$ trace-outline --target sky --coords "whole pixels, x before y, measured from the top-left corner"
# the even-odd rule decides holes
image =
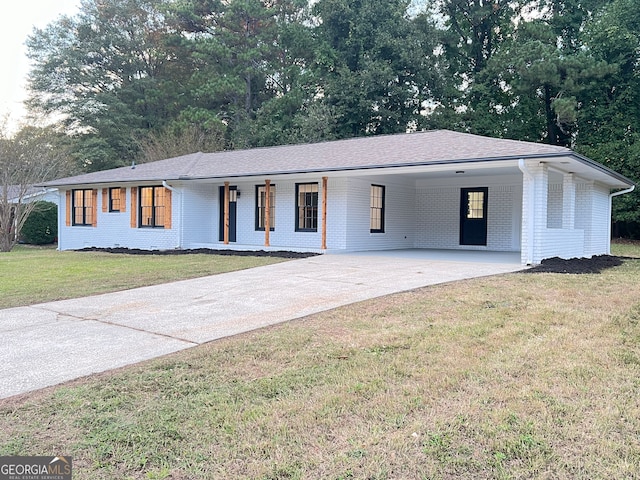
[[[22,103],[26,98],[26,77],[29,70],[29,61],[26,56],[26,48],[25,43],[27,36],[31,34],[34,27],[43,28],[56,19],[61,15],[75,15],[78,11],[80,0],[20,0],[11,3],[11,7],[5,9],[0,19],[0,116],[9,115],[9,129],[14,129],[17,124],[24,119],[25,111]]]

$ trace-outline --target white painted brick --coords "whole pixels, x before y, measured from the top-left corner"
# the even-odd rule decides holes
[[[420,248],[469,249],[483,249],[495,251],[518,251],[520,247],[519,233],[520,227],[521,193],[518,185],[496,185],[488,187],[487,226],[487,247],[476,247],[460,245],[460,212],[461,190],[458,186],[444,187],[419,188],[416,193],[416,220],[415,247]],[[480,183],[476,186],[486,186]]]
[[[562,228],[563,210],[563,184],[548,184],[548,195],[547,218],[547,228],[553,229],[554,228]]]
[[[549,184],[547,168],[535,161],[530,167],[536,182],[523,181],[521,176],[455,178],[442,181],[389,175],[365,177],[328,177],[327,246],[330,251],[349,251],[410,248],[482,249],[500,251],[522,251],[523,262],[528,257],[529,227],[534,226],[531,237],[535,243],[534,262],[552,256],[576,256],[600,254],[607,252],[608,189],[592,182],[567,182]],[[64,224],[66,203],[64,190],[59,193],[59,248],[64,250],[94,246],[163,249],[223,246],[219,238],[220,207],[219,188],[222,184],[172,182],[172,229],[130,228],[131,189],[127,187],[127,211],[122,213],[101,212],[102,195],[98,195],[98,227],[68,227]],[[322,239],[322,176],[305,176],[299,178],[271,179],[276,191],[275,231],[270,232],[271,249],[280,249],[320,251]],[[488,187],[488,234],[486,247],[460,246],[459,241],[461,187]],[[256,201],[256,185],[264,185],[264,178],[233,183],[241,193],[237,203],[237,245],[259,249],[264,248],[265,233],[255,229]],[[295,232],[295,183],[319,183],[319,209],[318,232]],[[385,185],[385,233],[370,233],[370,188],[372,184]],[[571,211],[571,198],[563,191],[575,185],[575,208]],[[573,213],[575,228],[562,228],[570,223]],[[532,197],[536,202],[532,210],[528,204]]]
[[[59,246],[60,250],[79,249],[90,247],[106,248],[115,247],[150,249],[173,249],[179,247],[179,216],[181,199],[179,195],[172,195],[172,229],[152,228],[131,228],[130,223],[130,206],[131,190],[127,187],[126,212],[102,212],[102,196],[100,191],[98,192],[97,221],[97,227],[83,226],[66,226],[64,221],[66,204],[64,191],[60,191],[59,219],[60,217]],[[110,185],[119,188],[122,185]],[[105,188],[110,188],[109,184]]]

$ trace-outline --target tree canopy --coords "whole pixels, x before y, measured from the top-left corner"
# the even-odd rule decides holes
[[[64,136],[50,128],[24,127],[15,135],[10,135],[4,123],[0,127],[0,252],[8,252],[14,247],[18,240],[23,226],[38,203],[31,201],[30,196],[35,193],[34,185],[71,173],[72,168],[67,155],[67,142]]]
[[[640,0],[386,0],[83,0],[78,15],[60,18],[43,29],[35,29],[26,44],[33,64],[29,79],[31,111],[50,115],[71,136],[72,152],[80,169],[90,171],[200,150],[232,149],[390,133],[426,128],[446,128],[492,136],[542,142],[570,147],[636,180],[640,179]],[[633,194],[615,200],[615,219],[640,226],[640,196]]]

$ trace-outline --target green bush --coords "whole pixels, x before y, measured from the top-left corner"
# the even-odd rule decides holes
[[[51,202],[43,201],[38,201],[29,216],[25,222],[21,231],[21,240],[25,243],[39,245],[53,243],[57,237],[57,205]]]

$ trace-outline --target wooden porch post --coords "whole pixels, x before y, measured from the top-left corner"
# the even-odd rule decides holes
[[[271,209],[270,200],[270,181],[268,178],[265,182],[265,246],[268,247],[270,246],[270,207]]]
[[[321,249],[326,250],[327,248],[326,238],[327,234],[326,222],[327,214],[327,191],[328,177],[324,176],[326,177],[322,177],[322,242]]]
[[[224,215],[223,236],[223,240],[225,245],[229,244],[229,236],[230,214],[230,204],[229,206],[230,195],[229,182],[224,182]]]

